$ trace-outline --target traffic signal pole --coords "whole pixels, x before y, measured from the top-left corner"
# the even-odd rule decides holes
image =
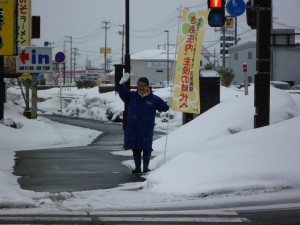
[[[271,39],[272,17],[272,0],[256,0],[257,37],[256,46],[256,57],[257,59],[256,64],[255,85],[254,105],[256,108],[254,118],[254,128],[257,128],[269,125],[270,119],[270,90],[271,52],[270,45]]]

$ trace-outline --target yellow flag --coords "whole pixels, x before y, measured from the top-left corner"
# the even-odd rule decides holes
[[[182,12],[182,17],[180,26],[180,30],[178,36],[178,53],[176,66],[174,78],[174,88],[172,106],[173,111],[179,111],[189,113],[200,113],[200,96],[199,79],[200,59],[202,47],[207,21],[208,13],[205,11],[191,11],[186,8]]]
[[[16,34],[16,24],[17,26],[16,20],[16,16],[15,12],[16,4],[15,0],[1,0],[0,3],[0,56],[9,56],[14,55],[17,53],[16,42],[15,44]]]
[[[18,0],[18,46],[31,46],[31,8],[32,10],[31,4],[31,0],[25,0],[27,1],[22,0]]]

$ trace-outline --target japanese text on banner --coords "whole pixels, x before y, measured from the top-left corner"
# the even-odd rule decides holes
[[[27,1],[22,0],[18,0],[18,46],[31,46],[31,0],[25,0]]]
[[[172,106],[173,111],[179,111],[189,113],[200,113],[200,99],[199,80],[200,58],[202,46],[207,20],[208,13],[204,11],[191,11],[187,8],[182,11],[182,17],[180,27],[180,32],[178,36],[178,54],[175,72],[174,83],[174,88]]]

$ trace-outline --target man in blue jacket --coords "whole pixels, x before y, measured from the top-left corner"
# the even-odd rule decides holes
[[[141,161],[142,157],[141,154],[143,151],[143,172],[145,173],[149,171],[149,164],[152,150],[153,133],[155,124],[155,120],[156,110],[160,111],[168,111],[169,107],[167,103],[165,102],[159,97],[153,94],[149,86],[149,81],[145,76],[138,79],[136,91],[130,91],[125,88],[124,83],[129,79],[130,75],[129,73],[124,73],[119,83],[120,84],[118,88],[119,94],[120,97],[125,104],[128,105],[128,112],[127,125],[125,130],[124,145],[124,149],[127,150],[131,149],[133,152],[133,157],[135,165],[135,169],[131,173],[141,173]]]

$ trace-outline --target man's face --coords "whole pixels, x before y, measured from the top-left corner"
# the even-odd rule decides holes
[[[138,85],[138,91],[139,95],[145,95],[147,92],[149,88],[148,88],[147,84],[143,82],[139,82]]]

